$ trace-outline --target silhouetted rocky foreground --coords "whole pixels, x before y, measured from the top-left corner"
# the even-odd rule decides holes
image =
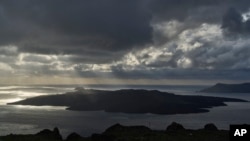
[[[23,105],[31,105],[40,106],[44,105],[57,106],[68,106],[67,110],[90,111],[102,111],[111,112],[134,113],[142,113],[165,114],[179,114],[194,113],[209,112],[208,108],[219,106],[226,106],[225,102],[247,102],[239,99],[216,97],[202,96],[180,95],[176,95],[171,93],[163,92],[155,90],[136,90],[130,89],[113,91],[101,90],[94,90],[90,89],[76,88],[76,92],[70,92],[63,94],[41,96],[30,98],[20,101],[8,104]]]
[[[94,134],[89,137],[83,137],[76,133],[71,133],[67,138],[63,140],[60,134],[58,129],[56,127],[53,131],[46,129],[36,134],[32,135],[15,135],[11,134],[6,136],[1,136],[0,141],[229,141],[229,131],[225,130],[218,130],[214,124],[209,124],[205,125],[203,129],[194,130],[186,129],[180,124],[174,122],[167,127],[165,131],[152,130],[145,126],[125,126],[118,124],[112,126],[107,129],[101,134]]]

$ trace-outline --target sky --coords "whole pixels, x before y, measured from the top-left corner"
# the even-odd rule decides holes
[[[181,84],[185,85],[194,84],[211,84],[219,82],[234,83],[250,81],[250,0],[244,0],[130,0],[21,0],[0,0],[0,84]]]

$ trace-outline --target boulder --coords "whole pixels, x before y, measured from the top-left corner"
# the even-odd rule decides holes
[[[204,130],[213,131],[218,131],[218,128],[212,123],[208,123],[210,124],[206,124],[204,127]]]
[[[174,131],[185,130],[185,129],[181,124],[174,122],[172,124],[168,126],[166,130],[169,131]]]
[[[74,132],[75,133],[71,133],[66,139],[66,141],[77,141],[82,139],[82,137],[78,134]]]

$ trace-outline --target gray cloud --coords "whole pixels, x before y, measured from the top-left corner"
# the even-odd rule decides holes
[[[1,60],[0,65],[7,68],[1,72],[19,74],[46,75],[78,75],[84,77],[98,77],[139,78],[162,79],[162,78],[177,79],[249,79],[248,74],[250,66],[249,52],[250,53],[249,45],[250,21],[245,13],[249,11],[250,0],[177,0],[128,0],[124,1],[112,0],[104,0],[100,1],[94,0],[71,1],[63,0],[44,1],[28,0],[0,1],[0,56]],[[233,38],[227,38],[234,34],[240,35]]]
[[[78,72],[78,75],[83,77],[100,78],[108,78],[129,79],[154,79],[158,80],[163,79],[167,79],[172,80],[170,79],[183,80],[205,80],[203,81],[210,80],[238,80],[249,81],[250,77],[249,75],[250,71],[249,69],[230,70],[226,69],[216,70],[209,70],[189,69],[184,69],[186,70],[180,69],[166,69],[148,70],[140,71],[142,70],[125,71],[121,69],[114,69],[112,73],[104,72],[96,72],[90,71],[82,72]]]
[[[0,18],[2,26],[1,25],[1,36],[5,37],[0,42],[0,44],[16,44],[20,47],[20,51],[28,52],[43,53],[47,54],[52,53],[79,54],[84,53],[89,50],[106,51],[118,51],[128,50],[135,46],[142,46],[146,43],[151,42],[152,34],[152,29],[150,25],[151,15],[144,5],[142,0],[115,1],[116,0],[100,1],[59,1],[38,1],[27,0],[23,1],[5,1],[0,3],[1,7]]]

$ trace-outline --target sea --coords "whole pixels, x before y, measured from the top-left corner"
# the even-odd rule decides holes
[[[124,125],[144,125],[156,130],[165,130],[167,126],[173,122],[177,122],[181,124],[186,128],[191,129],[202,129],[206,123],[213,123],[220,129],[224,129],[229,130],[229,124],[250,124],[250,102],[226,102],[227,106],[223,106],[210,108],[210,112],[205,113],[187,114],[165,115],[149,114],[151,113],[143,114],[108,113],[104,111],[73,111],[65,110],[67,107],[57,106],[34,106],[12,105],[7,105],[7,103],[18,101],[28,98],[42,95],[61,94],[74,91],[75,87],[83,87],[86,89],[113,90],[126,89],[139,89],[156,90],[174,93],[180,95],[201,95],[221,97],[239,98],[250,101],[250,93],[241,93],[202,93],[198,91],[209,86],[189,85],[83,85],[85,86],[77,85],[49,85],[47,86],[38,85],[34,86],[0,86],[0,136],[11,134],[33,134],[45,129],[52,129],[57,126],[64,138],[70,134],[70,133],[75,132],[85,137],[90,136],[94,133],[102,133],[109,127],[117,123]]]

